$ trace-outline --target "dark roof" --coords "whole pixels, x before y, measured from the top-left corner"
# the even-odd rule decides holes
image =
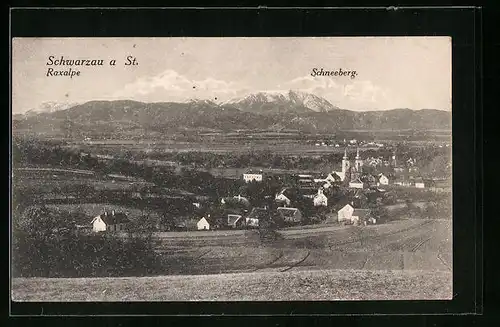
[[[417,183],[423,183],[424,181],[425,180],[421,177],[416,177],[414,181]]]
[[[130,221],[124,213],[108,213],[106,214],[101,214],[100,217],[104,222],[107,225],[112,225],[122,223],[126,223],[130,222]]]
[[[317,186],[312,186],[314,187],[300,187],[298,190],[299,193],[304,195],[308,195],[317,194]]]
[[[225,220],[225,217],[222,217],[210,215],[206,215],[202,217],[198,220],[198,221],[202,219],[203,217],[209,224],[210,225],[223,224]]]
[[[247,218],[258,219],[266,219],[268,216],[268,210],[267,210],[263,208],[253,208],[252,210],[247,217]]]
[[[336,179],[341,180],[341,177],[336,173],[338,172],[333,172],[329,174],[332,175],[333,178]]]
[[[223,198],[224,201],[226,205],[241,205],[247,207],[251,206],[250,205],[250,201],[247,198],[242,196],[238,197],[239,196],[236,196],[232,197],[227,197]]]
[[[223,213],[223,215],[229,215],[231,214],[236,215],[240,215],[247,211],[245,208],[245,210],[241,208],[224,208]]]
[[[229,214],[228,217],[228,224],[231,225],[235,223],[240,219],[243,217],[240,215]]]
[[[283,217],[292,217],[296,212],[300,212],[300,210],[296,208],[280,207],[278,207],[277,210]]]
[[[262,174],[265,173],[261,170],[258,170],[250,169],[246,171],[245,170],[244,174]]]
[[[293,188],[287,187],[288,188],[284,188],[277,194],[282,194],[287,197],[290,198],[292,198],[297,195],[297,190]]]
[[[361,218],[365,218],[369,216],[370,216],[371,212],[369,209],[363,209],[355,208],[352,215],[355,216],[357,216]]]

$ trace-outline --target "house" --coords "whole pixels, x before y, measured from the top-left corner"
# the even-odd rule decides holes
[[[314,199],[314,198],[317,194],[317,187],[315,186],[311,186],[307,187],[303,186],[304,187],[300,187],[297,191],[303,198],[310,199]]]
[[[412,182],[408,176],[404,175],[400,175],[398,176],[397,176],[394,182],[395,185],[404,186],[412,186]]]
[[[336,172],[331,172],[333,173],[328,174],[326,178],[325,179],[327,182],[334,183],[340,182],[344,179]]]
[[[236,214],[228,214],[227,217],[227,224],[229,227],[236,228],[240,228],[244,226],[245,220],[244,220],[242,215]]]
[[[365,188],[366,184],[358,178],[355,179],[349,182],[349,187],[353,188],[357,188],[361,189]]]
[[[362,224],[367,225],[368,223],[372,223],[372,224],[376,223],[376,219],[374,222],[374,218],[371,215],[371,211],[368,209],[356,209],[355,208],[351,217],[351,222],[355,225]]]
[[[314,183],[325,183],[327,181],[326,178],[318,177],[313,179]]]
[[[341,222],[350,221],[354,210],[353,206],[351,204],[347,204],[339,210],[338,211],[338,222]]]
[[[299,209],[295,208],[282,207],[278,207],[277,210],[278,213],[281,217],[285,223],[300,223],[302,219],[302,214]]]
[[[421,177],[417,177],[414,181],[414,184],[416,188],[425,188],[425,183],[423,179]]]
[[[130,221],[124,213],[116,213],[113,209],[111,213],[109,213],[106,211],[102,214],[96,217],[91,221],[92,229],[94,232],[109,231],[121,231],[125,230],[126,226]]]
[[[287,189],[283,189],[280,193],[276,194],[275,199],[276,202],[279,202],[284,204],[287,206],[288,206],[292,203],[291,202],[290,198],[285,195]]]
[[[246,218],[245,217],[245,222],[246,226],[251,227],[258,227],[259,225],[259,221],[262,220],[268,219],[269,214],[267,209],[263,208],[258,208],[256,207],[252,209],[252,210]]]
[[[316,183],[312,180],[301,179],[299,180],[298,181],[298,187],[301,188],[315,188],[317,187]]]
[[[414,166],[410,167],[409,166],[408,171],[411,173],[418,173],[419,169],[418,167]]]
[[[333,186],[332,183],[331,183],[327,181],[328,182],[326,182],[322,185],[323,189],[327,189]]]
[[[377,186],[378,185],[388,185],[389,183],[389,179],[386,175],[382,174],[380,174],[378,182]]]
[[[222,204],[228,207],[243,207],[247,208],[251,205],[249,200],[245,197],[238,195],[239,196],[227,197],[221,199],[221,204]]]
[[[210,224],[206,217],[202,217],[197,223],[197,229],[200,230],[210,230]]]
[[[243,174],[243,180],[247,183],[254,181],[258,182],[262,182],[263,178],[263,172],[261,171],[257,171],[249,170]]]
[[[313,205],[316,206],[327,206],[328,204],[328,199],[323,193],[323,189],[319,188],[318,191],[317,195],[313,198]]]
[[[368,222],[375,223],[374,219],[369,219],[373,217],[371,217],[371,211],[368,209],[363,209],[355,208],[350,204],[348,204],[338,211],[338,221],[345,224],[350,224],[357,225],[362,223],[367,224]]]

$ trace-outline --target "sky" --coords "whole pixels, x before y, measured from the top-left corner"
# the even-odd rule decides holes
[[[187,101],[191,99],[206,99],[222,102],[257,92],[297,90],[323,97],[337,107],[358,111],[383,110],[398,108],[451,110],[451,37],[356,37],[222,38],[176,38],[14,38],[12,44],[12,110],[14,114],[38,108],[46,102],[67,103],[80,103],[93,100],[107,100],[126,99],[149,102]],[[47,76],[48,69],[68,70],[70,66],[47,65],[50,58],[103,60],[103,66],[70,67],[80,71],[80,76]],[[329,71],[356,71],[356,77],[342,76],[311,76],[313,68]],[[125,65],[127,56],[135,57],[137,65]],[[114,67],[108,63],[113,59],[117,60]]]

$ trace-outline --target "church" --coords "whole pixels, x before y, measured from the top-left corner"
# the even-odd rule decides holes
[[[342,171],[337,171],[333,173],[337,174],[340,177],[341,181],[349,181],[358,179],[361,175],[362,169],[364,163],[360,156],[358,147],[357,150],[356,156],[354,161],[350,161],[347,154],[347,149],[346,147],[342,161]]]

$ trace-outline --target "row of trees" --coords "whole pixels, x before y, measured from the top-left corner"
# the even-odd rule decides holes
[[[13,141],[13,163],[47,164],[57,166],[69,166],[82,169],[87,169],[104,173],[117,172],[134,176],[138,175],[152,178],[152,168],[133,162],[132,159],[158,159],[176,162],[185,167],[206,168],[228,167],[235,168],[258,167],[266,167],[286,169],[294,169],[315,170],[327,167],[333,168],[333,164],[341,162],[343,153],[332,153],[316,157],[280,155],[269,151],[253,151],[246,153],[226,153],[222,154],[206,152],[176,152],[168,153],[162,152],[140,153],[125,152],[120,158],[106,162],[100,162],[96,158],[77,150],[64,149],[58,144],[53,144],[36,140],[22,139],[18,138]],[[403,144],[398,144],[394,148],[372,149],[364,150],[362,154],[363,158],[372,157],[378,157],[389,158],[396,149],[398,164],[404,163],[410,158],[415,159],[420,170],[423,174],[431,176],[449,176],[451,172],[451,155],[449,149],[430,145],[423,147],[413,147]],[[174,175],[173,168],[163,167],[162,170],[170,176]]]

